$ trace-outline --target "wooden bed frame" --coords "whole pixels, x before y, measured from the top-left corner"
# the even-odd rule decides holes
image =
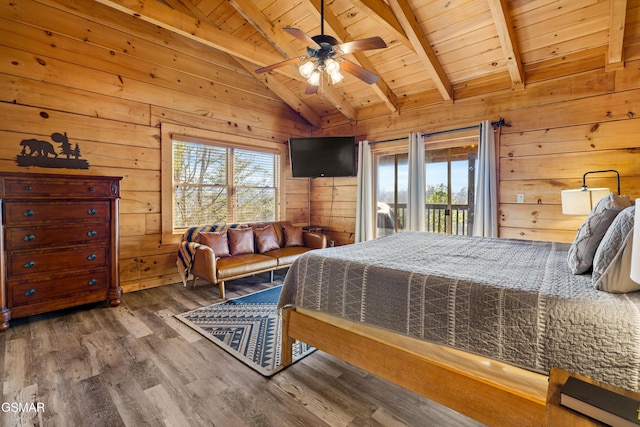
[[[381,342],[347,329],[330,324],[297,311],[294,307],[287,306],[283,310],[283,323],[282,362],[285,366],[292,363],[292,343],[297,339],[353,365],[410,390],[488,425],[543,426],[545,408],[545,401],[534,399],[518,390],[495,384],[472,373],[463,371]]]

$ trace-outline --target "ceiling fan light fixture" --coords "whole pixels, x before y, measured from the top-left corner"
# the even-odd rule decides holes
[[[325,63],[325,67],[326,71],[330,74],[334,73],[339,72],[340,68],[340,64],[336,60],[329,58]]]
[[[298,69],[302,77],[307,80],[307,87],[304,94],[316,94],[322,75],[325,71],[328,76],[327,81],[334,85],[342,81],[345,77],[340,73],[340,69],[358,78],[369,85],[374,83],[380,78],[372,72],[350,61],[341,58],[336,61],[333,57],[343,54],[348,54],[368,50],[386,48],[386,44],[382,38],[377,36],[340,43],[337,39],[324,33],[324,1],[321,1],[321,11],[320,15],[321,29],[321,34],[310,37],[300,29],[288,27],[284,28],[285,32],[297,39],[307,44],[307,55],[282,61],[256,70],[258,74],[268,72],[272,70],[298,61],[311,60],[301,65]]]
[[[344,77],[343,76],[339,71],[335,71],[329,73],[331,80],[332,84],[336,84],[343,80]]]
[[[339,72],[340,68],[340,63],[333,59],[329,58],[325,64],[325,70],[329,75],[331,79],[332,84],[336,84],[343,80],[343,75]]]
[[[302,77],[309,79],[313,73],[315,69],[315,63],[311,61],[306,63],[299,67],[299,71]]]
[[[320,81],[320,77],[321,73],[317,69],[313,71],[307,81],[307,83],[314,86],[318,86]]]

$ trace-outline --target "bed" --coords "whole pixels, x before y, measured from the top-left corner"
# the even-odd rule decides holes
[[[363,243],[309,252],[297,260],[287,274],[279,304],[283,311],[283,363],[290,363],[288,347],[295,338],[489,425],[542,425],[548,377],[552,366],[631,390],[640,388],[640,297],[639,292],[616,294],[595,290],[590,274],[573,275],[566,264],[570,244],[456,236],[416,232],[402,233]]]

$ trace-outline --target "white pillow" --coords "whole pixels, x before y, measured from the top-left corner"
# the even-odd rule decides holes
[[[634,225],[635,205],[622,211],[615,219],[603,238],[594,256],[592,280],[595,287],[600,290],[613,293],[624,293],[640,290],[640,284],[633,281],[630,277]]]
[[[580,228],[575,239],[569,249],[568,256],[568,262],[570,269],[573,274],[581,274],[587,272],[592,266],[594,256],[603,237],[610,226],[620,211],[628,207],[632,204],[628,196],[622,196],[612,193],[600,200],[596,206],[590,213],[585,222]]]

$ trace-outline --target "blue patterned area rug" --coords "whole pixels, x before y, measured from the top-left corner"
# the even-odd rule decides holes
[[[253,369],[265,376],[271,376],[285,367],[281,365],[281,337],[282,333],[281,320],[277,308],[277,304],[282,286],[282,285],[260,291],[234,299],[193,310],[176,316],[181,321],[210,340]],[[316,350],[316,349],[296,340],[293,347],[293,362],[299,360]]]

